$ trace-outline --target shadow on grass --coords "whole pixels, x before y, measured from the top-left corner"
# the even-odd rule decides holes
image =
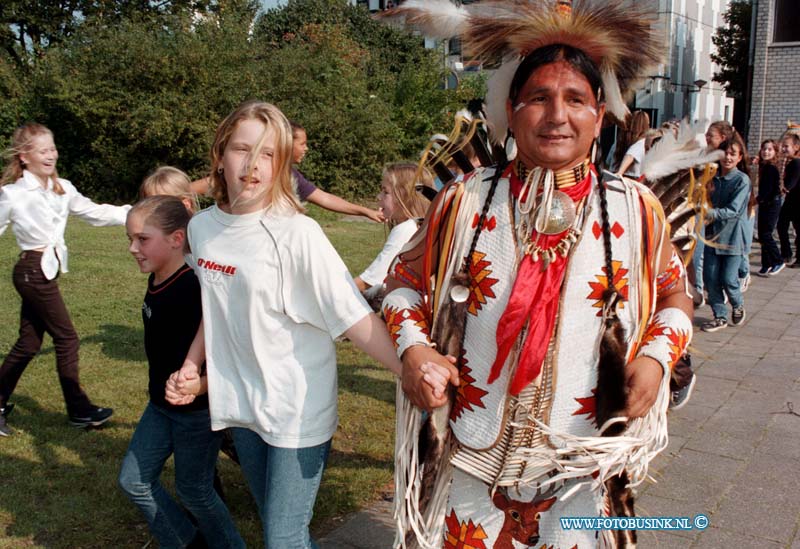
[[[394,406],[396,386],[395,381],[391,379],[380,379],[372,375],[368,375],[364,372],[387,372],[385,368],[379,366],[356,364],[344,364],[340,363],[338,366],[338,376],[339,390],[370,397],[376,400],[384,402]]]
[[[0,503],[3,513],[10,515],[4,536],[19,538],[20,544],[28,545],[28,539],[40,546],[49,548],[84,547],[140,547],[150,538],[146,527],[118,489],[116,480],[120,463],[127,446],[127,439],[112,435],[117,428],[133,428],[129,423],[110,421],[101,429],[81,430],[68,426],[66,414],[43,409],[36,401],[23,395],[15,395],[16,408],[9,419],[9,425],[18,432],[2,442],[4,446],[20,445],[19,454],[5,452],[0,463],[3,496]]]
[[[127,361],[147,361],[144,349],[144,333],[143,328],[133,328],[125,325],[105,324],[100,326],[98,333],[83,337],[79,334],[81,345],[90,344],[99,344],[102,353],[110,358]],[[54,348],[51,344],[41,349],[36,356],[45,356],[54,354]],[[4,359],[6,355],[0,355]]]

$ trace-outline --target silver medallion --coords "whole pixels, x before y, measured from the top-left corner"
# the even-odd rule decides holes
[[[574,222],[576,215],[576,209],[575,204],[571,198],[565,193],[561,191],[555,190],[552,196],[549,215],[544,228],[541,232],[544,234],[551,235],[559,234],[567,230]]]

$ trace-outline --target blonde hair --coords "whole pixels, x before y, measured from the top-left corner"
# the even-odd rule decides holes
[[[238,124],[246,120],[256,120],[262,122],[266,127],[259,144],[251,153],[249,163],[252,169],[270,129],[275,133],[275,148],[272,161],[273,165],[272,183],[268,198],[271,205],[300,212],[305,211],[295,193],[291,172],[292,150],[293,139],[291,126],[281,111],[274,105],[260,101],[249,101],[242,104],[224,119],[217,129],[211,151],[210,193],[218,204],[229,204],[229,197],[223,167],[223,156],[228,143]]]
[[[383,171],[382,180],[388,184],[395,202],[405,216],[404,220],[423,217],[431,202],[420,193],[416,187],[421,186],[434,188],[433,179],[429,171],[424,168],[420,173],[418,180],[417,165],[412,163],[394,163],[386,166]],[[389,219],[389,225],[394,226],[399,222]]]
[[[163,195],[173,196],[183,200],[188,200],[190,204],[190,209],[193,213],[198,211],[199,207],[196,194],[191,190],[191,181],[187,174],[177,168],[170,166],[162,166],[157,168],[143,180],[139,190],[139,195],[140,199],[154,196]]]
[[[191,212],[187,210],[182,200],[175,195],[154,195],[144,198],[135,204],[128,212],[128,217],[135,215],[142,215],[145,223],[157,228],[165,235],[170,235],[180,230],[186,235],[188,224],[192,216]],[[188,240],[186,239],[182,253],[188,252]]]
[[[4,185],[15,181],[22,177],[25,166],[20,156],[29,152],[32,150],[33,140],[43,135],[49,135],[54,138],[52,131],[43,125],[36,123],[29,123],[17,128],[12,135],[11,144],[4,154],[6,161],[6,165],[0,178],[0,185]],[[58,180],[58,172],[54,170],[52,178],[53,184],[53,190],[56,194],[63,195],[64,191]]]

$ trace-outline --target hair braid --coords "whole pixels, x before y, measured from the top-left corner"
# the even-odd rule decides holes
[[[610,305],[613,298],[617,291],[614,281],[613,260],[612,260],[611,237],[607,198],[607,187],[603,178],[599,178],[598,184],[600,203],[601,227],[602,231],[605,255],[606,274],[608,285],[603,295],[603,300],[606,305]]]

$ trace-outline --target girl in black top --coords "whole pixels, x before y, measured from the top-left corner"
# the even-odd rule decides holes
[[[149,365],[149,402],[137,426],[122,464],[119,481],[124,492],[141,510],[161,547],[198,547],[241,548],[245,546],[226,507],[213,487],[214,472],[222,436],[211,430],[207,396],[198,397],[190,404],[174,406],[165,401],[165,388],[168,377],[181,367],[202,319],[199,283],[191,267],[185,264],[186,230],[191,214],[180,199],[172,196],[154,196],[137,203],[129,213],[126,225],[130,244],[129,250],[136,260],[142,272],[151,273],[142,309],[145,332],[145,348]],[[176,491],[183,505],[196,519],[197,528],[182,507],[165,491],[159,480],[164,464],[170,455],[174,455]]]
[[[781,270],[777,267],[784,264],[778,245],[773,236],[777,223],[782,201],[782,195],[780,187],[780,174],[777,165],[777,143],[773,140],[769,139],[762,142],[758,157],[759,162],[758,175],[758,233],[761,246],[761,262],[762,266],[758,274],[762,276],[767,276],[774,270]]]
[[[782,179],[782,186],[784,194],[784,202],[781,208],[777,227],[779,236],[782,259],[787,263],[792,260],[792,253],[789,235],[789,224],[793,225],[796,234],[795,247],[795,261],[790,267],[800,267],[800,160],[797,156],[800,151],[800,136],[786,132],[781,140],[781,151],[784,156]]]

